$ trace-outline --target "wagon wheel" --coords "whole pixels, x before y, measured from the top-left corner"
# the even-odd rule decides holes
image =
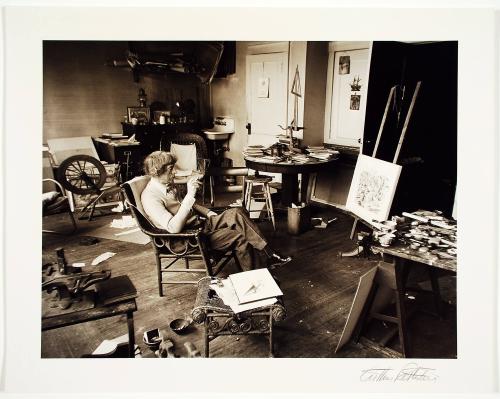
[[[74,155],[64,160],[60,165],[58,169],[58,179],[65,189],[76,194],[82,195],[95,193],[99,193],[106,180],[106,170],[100,161],[93,157],[88,155]]]

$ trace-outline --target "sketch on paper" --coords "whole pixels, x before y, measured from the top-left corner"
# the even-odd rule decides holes
[[[340,56],[339,61],[339,75],[349,74],[350,72],[350,56]]]
[[[378,221],[382,221],[388,218],[398,181],[401,170],[401,166],[364,155],[359,155],[350,188],[346,205],[347,209],[359,217],[369,222],[374,220]]]
[[[359,183],[355,196],[355,200],[358,206],[360,206],[372,212],[379,212],[381,208],[381,205],[384,199],[388,194],[389,187],[388,182],[388,178],[385,176],[374,174],[363,169],[360,176]]]
[[[270,79],[267,77],[263,78],[259,78],[258,85],[258,98],[269,98],[269,87]]]

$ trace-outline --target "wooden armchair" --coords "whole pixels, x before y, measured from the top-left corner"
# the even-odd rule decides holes
[[[233,258],[237,266],[241,269],[234,252],[222,253],[209,250],[206,240],[200,229],[186,230],[180,233],[173,234],[154,226],[145,214],[141,201],[141,194],[149,181],[150,176],[139,176],[127,182],[122,185],[123,194],[140,229],[151,238],[155,257],[158,277],[159,295],[164,296],[163,286],[167,284],[196,284],[198,280],[167,280],[166,275],[170,273],[202,273],[208,276],[214,276]],[[189,260],[201,260],[205,268],[190,268]],[[174,264],[181,259],[185,260],[183,268],[172,268]],[[165,265],[161,264],[163,259],[167,259],[169,263]]]
[[[43,194],[48,196],[42,199],[43,216],[46,216],[58,213],[68,212],[72,225],[72,230],[68,233],[72,233],[77,230],[77,226],[74,217],[69,201],[64,189],[61,184],[57,181],[51,178],[47,178],[42,180],[43,184],[44,183],[54,184],[57,188],[58,192],[52,191]],[[42,232],[49,233],[59,233],[52,230],[42,230]]]

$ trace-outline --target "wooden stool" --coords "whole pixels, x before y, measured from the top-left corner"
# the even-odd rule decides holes
[[[263,186],[263,197],[265,201],[266,205],[267,219],[271,220],[273,226],[273,230],[276,230],[275,223],[275,219],[270,188],[270,184],[272,180],[272,177],[266,176],[248,176],[244,179],[243,188],[243,206],[249,213],[251,210],[251,203],[252,199],[258,199],[259,197],[254,195],[254,187],[259,186]]]
[[[286,316],[286,311],[283,303],[279,300],[275,304],[235,314],[218,296],[210,297],[209,292],[213,292],[209,286],[212,278],[208,276],[199,280],[196,301],[192,313],[192,317],[195,322],[199,324],[204,324],[205,358],[209,358],[209,345],[212,340],[220,336],[243,335],[267,335],[269,339],[269,357],[274,357],[273,334],[273,326],[274,322],[283,320]]]

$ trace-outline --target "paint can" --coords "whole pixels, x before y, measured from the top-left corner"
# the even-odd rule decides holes
[[[288,223],[288,233],[292,235],[298,235],[309,229],[311,224],[310,208],[306,203],[300,207],[288,207],[287,221]]]

